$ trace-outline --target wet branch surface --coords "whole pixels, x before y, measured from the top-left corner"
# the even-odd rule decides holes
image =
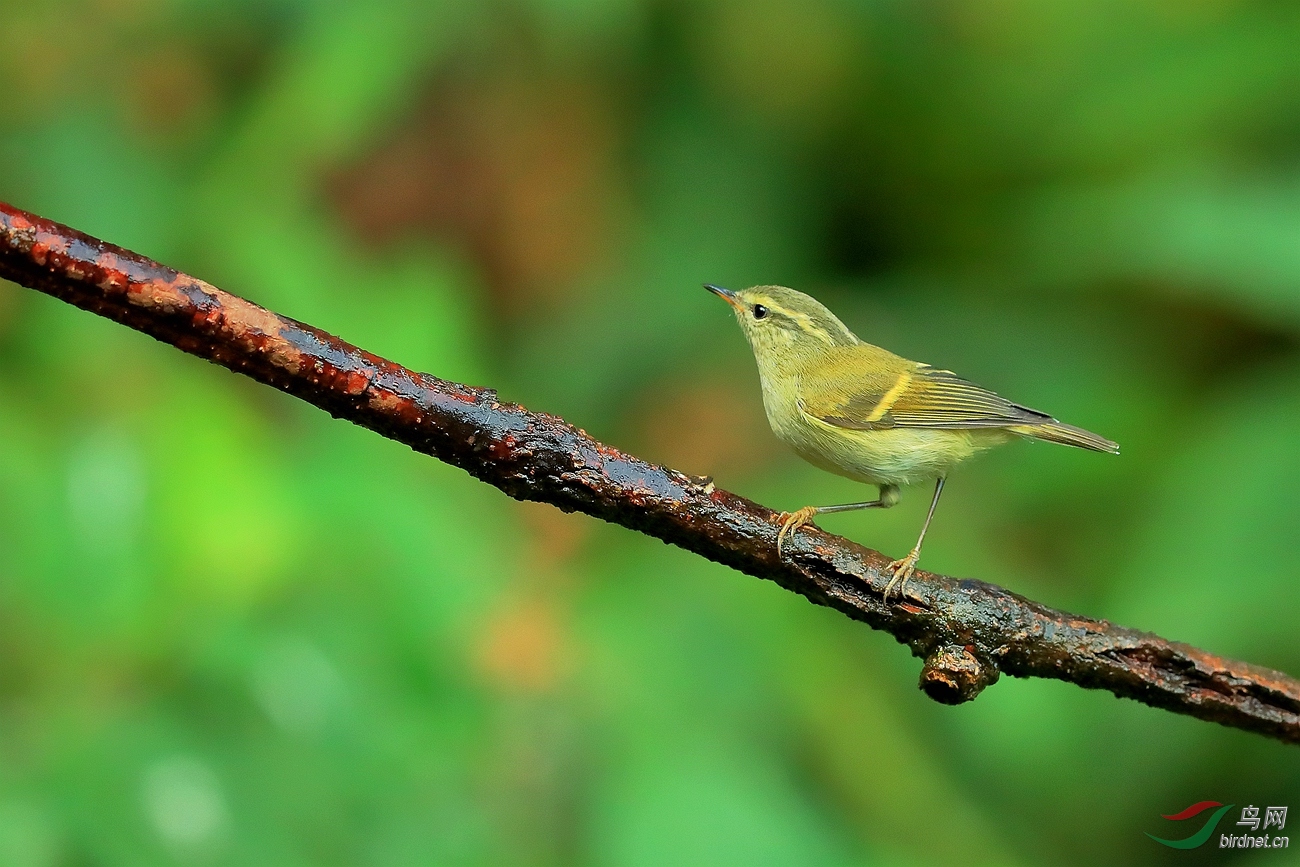
[[[783,559],[776,554],[779,513],[713,486],[709,481],[646,462],[597,441],[563,419],[500,401],[493,390],[463,385],[415,372],[124,249],[0,203],[0,276],[110,319],[298,397],[330,413],[462,469],[517,499],[545,502],[631,528],[781,586],[892,635],[924,661],[919,686],[936,701],[954,704],[972,699],[1002,674],[1054,678],[1292,743],[1300,742],[1300,682],[1283,673],[1220,657],[1158,636],[1055,610],[987,583],[917,571],[903,600],[882,603],[888,557],[810,526],[787,541]]]

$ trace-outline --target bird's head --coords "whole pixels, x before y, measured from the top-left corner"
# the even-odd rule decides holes
[[[861,342],[839,319],[817,300],[796,290],[778,286],[760,286],[734,291],[705,283],[705,288],[719,296],[732,307],[760,365],[771,362],[783,365],[814,357],[832,348],[855,345]]]

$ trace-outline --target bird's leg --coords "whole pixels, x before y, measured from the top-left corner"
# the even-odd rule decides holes
[[[878,499],[866,502],[817,507],[808,506],[791,513],[782,513],[784,521],[778,536],[778,556],[782,554],[783,542],[786,535],[808,524],[819,514],[842,512],[870,508],[887,508],[896,504],[899,499],[898,487],[894,485],[881,485]]]
[[[943,488],[945,479],[941,476],[937,479],[934,493],[930,507],[916,544],[909,554],[900,560],[893,561],[888,568],[893,574],[884,591],[882,602],[887,602],[891,589],[898,583],[900,599],[905,591],[907,580],[914,574],[923,541],[933,516]]]

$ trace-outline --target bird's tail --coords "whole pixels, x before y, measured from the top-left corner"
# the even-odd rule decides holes
[[[1020,435],[1051,442],[1102,452],[1119,454],[1119,447],[1117,443],[1081,428],[1053,420],[1037,424],[1016,426],[1009,429]]]

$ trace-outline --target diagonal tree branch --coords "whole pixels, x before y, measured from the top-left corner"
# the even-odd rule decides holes
[[[1054,678],[1289,742],[1300,743],[1300,682],[1276,671],[1224,658],[1150,634],[1058,611],[986,583],[917,572],[906,601],[883,604],[887,557],[811,527],[788,542],[784,559],[777,556],[778,513],[690,476],[624,454],[554,416],[499,401],[494,390],[465,386],[413,371],[126,250],[0,203],[0,276],[67,301],[308,401],[316,406],[460,468],[518,499],[546,502],[640,531],[796,592],[891,634],[925,660],[919,686],[936,701],[955,704],[972,699],[1002,674]]]

